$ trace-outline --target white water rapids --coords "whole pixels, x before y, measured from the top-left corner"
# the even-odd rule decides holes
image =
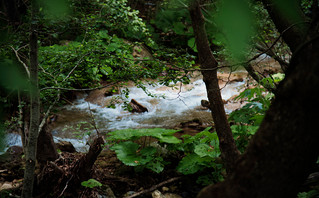
[[[149,112],[141,113],[131,113],[124,109],[122,104],[116,104],[114,109],[100,106],[95,104],[89,103],[83,98],[75,100],[72,105],[67,105],[61,108],[54,126],[52,133],[56,142],[62,140],[69,141],[75,146],[78,151],[84,151],[87,146],[86,143],[89,137],[87,133],[94,133],[94,129],[87,124],[91,122],[93,117],[100,131],[104,132],[121,129],[132,128],[151,128],[155,127],[174,128],[182,122],[193,120],[195,118],[201,120],[203,124],[209,125],[212,121],[210,110],[204,110],[200,107],[202,99],[207,100],[205,83],[200,78],[188,85],[176,86],[174,88],[162,86],[147,86],[148,91],[157,96],[163,96],[166,98],[158,97],[149,97],[142,89],[134,87],[129,87],[130,93],[128,100],[134,99],[147,108]],[[222,98],[226,101],[234,96],[239,94],[239,89],[243,88],[245,81],[240,82],[232,82],[228,84],[221,90]],[[12,134],[8,137],[7,146],[17,145],[21,145],[21,141],[16,134]],[[231,103],[225,105],[226,114],[234,110]]]

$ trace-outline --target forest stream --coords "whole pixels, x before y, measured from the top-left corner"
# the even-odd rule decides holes
[[[72,143],[77,151],[85,152],[89,147],[87,142],[90,138],[90,134],[96,133],[91,123],[93,118],[100,132],[104,133],[115,130],[131,128],[153,128],[157,127],[170,128],[175,128],[182,122],[190,121],[194,119],[199,119],[204,126],[208,126],[213,122],[209,110],[201,107],[201,100],[207,100],[206,89],[205,84],[198,74],[191,79],[191,83],[187,85],[177,85],[170,87],[156,84],[157,86],[147,85],[148,91],[157,97],[150,97],[141,89],[134,86],[127,86],[130,92],[128,100],[134,99],[147,108],[149,112],[139,113],[132,113],[128,111],[123,107],[123,103],[116,104],[114,108],[108,108],[96,104],[99,103],[104,103],[120,95],[114,95],[98,99],[94,98],[88,102],[87,100],[88,96],[83,94],[70,104],[62,107],[57,114],[57,118],[53,125],[52,132],[55,142],[64,141],[68,141]],[[225,102],[225,109],[227,114],[240,107],[242,103],[233,101],[235,97],[243,90],[247,76],[246,71],[237,71],[230,74],[226,72],[219,73],[220,84],[222,97]],[[14,145],[21,146],[21,137],[17,134],[8,134],[7,139],[8,147]]]

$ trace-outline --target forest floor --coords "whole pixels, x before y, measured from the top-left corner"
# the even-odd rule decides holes
[[[136,172],[133,167],[126,166],[118,160],[114,152],[106,149],[102,151],[94,165],[92,178],[103,184],[103,187],[95,187],[93,191],[87,192],[89,189],[82,187],[83,194],[88,195],[88,194],[103,195],[109,198],[111,189],[116,197],[126,197],[137,193],[141,193],[141,195],[136,197],[144,198],[151,197],[151,193],[157,190],[161,191],[163,193],[174,193],[176,197],[193,197],[198,193],[202,186],[196,184],[194,176],[184,176],[176,172],[176,165],[173,160],[169,166],[166,166],[164,171],[158,174],[146,169],[140,172]],[[24,170],[22,168],[24,163],[22,158],[8,161],[0,163],[0,197],[15,197],[19,195],[21,191]],[[59,168],[66,169],[74,164],[73,163],[80,159],[83,153],[74,153],[62,152],[60,155],[60,161],[63,159],[64,163],[59,164]]]
[[[106,197],[110,198],[121,197],[135,197],[146,198],[153,197],[163,198],[163,196],[155,196],[153,192],[157,190],[166,195],[165,198],[178,198],[183,197],[187,198],[196,197],[197,194],[203,186],[196,183],[197,175],[190,175],[186,176],[181,174],[176,171],[177,164],[182,156],[173,156],[172,159],[165,159],[171,163],[166,165],[164,170],[160,173],[156,173],[146,169],[139,171],[134,170],[134,167],[126,166],[118,160],[115,153],[108,148],[104,148],[98,157],[94,164],[92,178],[100,182],[104,186],[91,189],[81,186],[77,193],[81,195],[80,197]],[[22,150],[17,147],[13,147],[4,154],[0,156],[0,197],[18,197],[21,192],[24,170],[23,171],[24,163]],[[60,169],[68,171],[85,153],[76,152],[72,153],[66,152],[60,152],[60,158],[54,162]],[[177,136],[180,136],[185,133],[192,135],[204,129],[203,127],[195,123],[190,123],[191,126],[197,126],[192,129],[187,128],[178,133]],[[36,174],[40,174],[40,168],[37,166]]]

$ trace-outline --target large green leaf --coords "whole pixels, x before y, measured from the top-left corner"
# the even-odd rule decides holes
[[[174,136],[159,136],[161,135],[157,136],[157,137],[159,140],[161,142],[173,144],[177,144],[182,142],[183,141],[179,139]]]
[[[178,131],[179,130],[168,129],[158,128],[154,128],[152,129],[126,129],[114,131],[109,133],[110,137],[109,136],[109,140],[134,140],[134,139],[146,136],[157,138],[159,141],[167,143],[179,143],[182,141],[179,139],[172,135]]]
[[[152,161],[153,157],[157,151],[156,148],[152,147],[146,147],[139,151],[138,149],[141,146],[136,143],[129,141],[125,141],[127,142],[122,142],[115,145],[110,148],[110,149],[115,151],[116,154],[118,159],[124,163],[125,165],[132,166],[144,165]]]
[[[164,161],[162,157],[157,157],[153,159],[153,160],[146,164],[146,168],[147,168],[157,173],[159,173],[163,171],[164,170],[164,166],[163,161]]]
[[[200,170],[202,168],[201,161],[201,157],[199,155],[195,154],[191,154],[186,156],[180,161],[180,162],[177,167],[177,171],[181,173],[186,175],[191,174],[193,174]]]
[[[125,165],[132,166],[137,166],[141,160],[141,157],[136,154],[137,151],[140,146],[137,144],[130,141],[125,141],[127,142],[122,142],[115,145],[110,148],[112,150],[114,150],[117,155],[118,159],[124,163]]]
[[[152,147],[146,147],[144,148],[138,153],[140,157],[140,161],[138,161],[139,165],[144,165],[148,163],[153,160],[154,155],[157,151],[156,148]]]
[[[216,148],[212,146],[210,146],[207,144],[199,144],[195,146],[194,152],[201,157],[209,156],[210,157],[215,158],[219,156],[220,154],[218,147]]]

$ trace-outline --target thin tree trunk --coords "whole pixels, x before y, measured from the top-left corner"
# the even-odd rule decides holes
[[[239,160],[233,173],[229,175],[223,183],[209,186],[202,190],[198,197],[203,198],[213,197],[216,198],[270,198],[295,197],[301,185],[305,180],[314,166],[319,154],[319,134],[317,128],[319,107],[317,103],[317,93],[319,93],[319,34],[312,42],[309,42],[293,55],[290,65],[286,73],[286,77],[278,87],[276,97],[273,103],[267,113],[258,131],[253,138],[245,153]]]
[[[225,164],[226,169],[229,174],[234,168],[235,163],[240,155],[233,138],[231,129],[227,119],[222,99],[218,82],[217,73],[217,68],[218,64],[214,57],[210,48],[206,33],[204,22],[204,18],[201,11],[198,1],[194,1],[189,5],[189,10],[192,22],[199,59],[200,64],[202,71],[203,79],[206,85],[207,93],[208,97],[211,107],[210,107],[215,125],[220,144],[221,156]]]
[[[33,189],[34,177],[34,173],[36,161],[36,155],[37,145],[38,131],[40,115],[40,106],[38,84],[38,38],[36,30],[36,24],[32,21],[30,37],[30,80],[31,84],[30,91],[31,104],[30,111],[30,126],[27,143],[26,152],[26,163],[24,177],[22,193],[22,198],[27,198],[32,197]],[[33,16],[35,13],[35,8],[33,3],[32,8]]]

